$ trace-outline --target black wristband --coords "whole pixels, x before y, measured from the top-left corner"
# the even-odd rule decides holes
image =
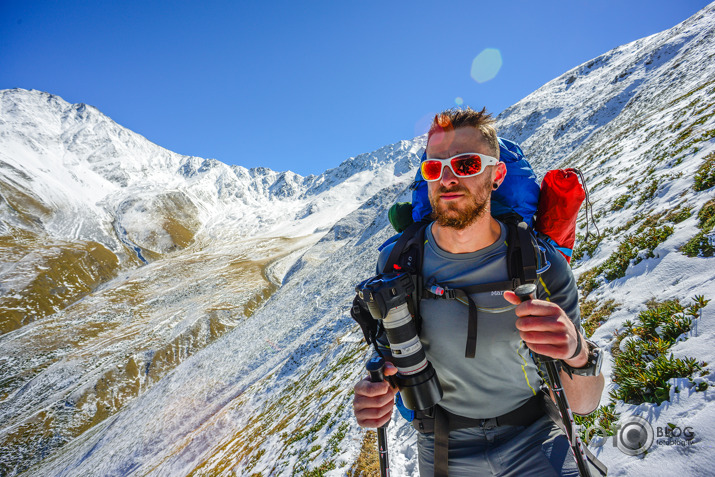
[[[579,332],[577,332],[577,346],[576,350],[573,355],[569,358],[567,359],[570,360],[576,358],[580,353],[582,349],[582,338]]]

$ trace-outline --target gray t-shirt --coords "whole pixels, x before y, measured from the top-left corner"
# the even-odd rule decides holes
[[[523,404],[539,390],[542,380],[525,344],[521,340],[515,325],[515,307],[504,299],[501,292],[487,292],[470,295],[478,308],[478,324],[476,358],[465,358],[468,320],[468,307],[466,301],[423,298],[420,303],[422,322],[420,338],[428,359],[434,367],[444,392],[440,406],[453,413],[476,419],[497,417],[515,409]],[[505,224],[501,224],[501,236],[495,243],[479,251],[461,254],[448,253],[438,247],[431,232],[431,225],[426,228],[422,273],[426,287],[435,284],[449,288],[462,288],[467,286],[509,280],[506,263],[507,231]],[[561,254],[548,244],[540,243],[545,249],[550,268],[541,274],[538,284],[537,297],[559,304],[581,332],[576,284],[569,266]],[[393,246],[387,246],[381,253],[378,263],[379,270],[383,268]]]

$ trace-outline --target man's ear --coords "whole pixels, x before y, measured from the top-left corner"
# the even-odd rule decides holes
[[[494,175],[494,182],[501,184],[505,178],[507,173],[507,171],[505,163],[500,161],[496,166],[495,168]]]

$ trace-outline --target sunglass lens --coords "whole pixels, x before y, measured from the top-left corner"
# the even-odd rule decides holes
[[[441,174],[442,166],[441,162],[437,161],[429,161],[429,160],[422,163],[422,174],[425,180],[431,181],[439,178]]]
[[[481,158],[477,155],[466,156],[454,158],[451,163],[452,168],[457,176],[468,176],[478,174],[481,170]]]

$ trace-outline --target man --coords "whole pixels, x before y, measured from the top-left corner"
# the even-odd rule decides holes
[[[562,256],[551,247],[546,245],[546,256],[552,266],[541,275],[536,299],[521,303],[512,291],[470,294],[479,309],[479,323],[475,358],[469,360],[464,353],[468,307],[456,300],[421,300],[420,309],[422,320],[420,339],[428,359],[434,367],[445,394],[437,406],[450,416],[465,417],[478,425],[448,432],[449,475],[579,475],[568,440],[548,416],[530,405],[540,394],[542,375],[528,351],[561,360],[574,374],[561,373],[562,384],[573,413],[588,414],[597,407],[605,381],[597,370],[589,369],[589,355],[594,346],[584,340],[579,316],[577,289],[570,268]],[[499,147],[493,118],[484,110],[479,112],[468,109],[446,111],[436,116],[429,132],[423,175],[427,181],[434,221],[425,230],[422,276],[425,284],[453,288],[508,280],[506,261],[507,227],[490,215],[490,194],[500,186],[506,175],[506,165],[499,161]],[[379,427],[391,419],[396,391],[387,382],[373,383],[366,379],[355,385],[354,412],[360,426],[372,428]],[[434,475],[435,437],[431,431],[418,434],[420,475]],[[435,426],[423,426],[434,414],[429,411],[417,414],[418,430],[429,431]],[[377,269],[382,270],[390,252],[389,246],[381,254]],[[384,375],[394,375],[398,370],[387,362]],[[474,165],[473,155],[478,155],[482,168]],[[471,153],[473,162],[459,162]]]

